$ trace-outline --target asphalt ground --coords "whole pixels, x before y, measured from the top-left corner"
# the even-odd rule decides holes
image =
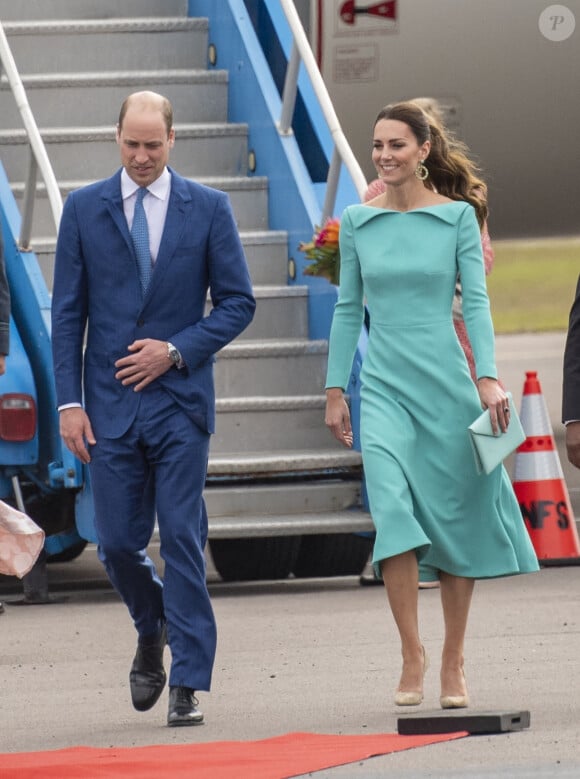
[[[127,675],[134,651],[135,635],[124,607],[107,584],[92,549],[73,563],[50,566],[52,604],[38,606],[16,605],[17,594],[6,596],[6,612],[0,616],[0,752],[43,750],[82,745],[101,747],[259,739],[299,731],[341,734],[396,733],[398,717],[410,713],[396,708],[391,700],[400,672],[398,640],[382,586],[362,587],[356,577],[327,580],[318,579],[234,585],[221,583],[211,574],[209,585],[218,625],[219,638],[212,693],[199,693],[207,724],[198,728],[166,729],[167,691],[151,712],[139,713],[131,708]],[[530,711],[531,727],[518,732],[476,736],[381,757],[316,773],[320,777],[505,777],[580,777],[580,568],[545,568],[538,574],[481,582],[476,586],[466,648],[466,673],[472,704],[467,713]],[[419,593],[422,638],[433,663],[425,679],[425,701],[416,712],[439,715],[438,659],[443,631],[438,591],[428,589]]]
[[[0,595],[7,608],[0,616],[0,752],[43,750],[82,745],[101,747],[259,739],[296,731],[355,734],[395,732],[402,712],[391,702],[401,668],[398,641],[382,586],[362,587],[357,577],[235,584],[221,583],[209,561],[208,581],[218,624],[219,638],[212,693],[198,695],[207,723],[199,728],[166,729],[167,691],[151,712],[139,713],[131,708],[127,675],[135,649],[135,635],[125,609],[107,582],[92,546],[74,562],[49,566],[50,605],[17,605],[22,596],[14,579],[0,581]],[[519,732],[477,736],[380,757],[315,773],[317,777],[368,779],[384,776],[419,779],[446,777],[468,779],[580,777],[580,566],[545,568],[536,574],[477,583],[466,645],[466,673],[472,704],[467,713],[530,711],[531,726]],[[559,416],[562,334],[541,337],[498,339],[498,362],[502,379],[519,403],[526,370],[538,370],[559,446],[563,443]],[[438,591],[420,591],[421,634],[433,664],[425,679],[425,700],[416,712],[439,715],[438,659],[443,631]],[[567,484],[576,504],[580,472],[565,467]]]

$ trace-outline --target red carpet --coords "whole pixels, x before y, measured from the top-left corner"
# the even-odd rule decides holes
[[[292,733],[282,736],[258,741],[244,742],[234,741],[179,745],[163,745],[133,748],[101,748],[81,747],[51,751],[0,755],[0,778],[5,779],[114,779],[156,779],[169,776],[174,779],[283,779],[362,760],[375,756],[463,737],[468,733],[419,736],[401,736],[397,734],[367,735],[327,735],[307,733]]]

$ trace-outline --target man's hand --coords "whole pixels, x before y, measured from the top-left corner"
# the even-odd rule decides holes
[[[566,439],[567,455],[570,462],[572,464],[578,468],[580,468],[580,421],[569,423],[566,427]]]
[[[118,369],[115,377],[125,386],[134,385],[134,391],[138,392],[172,367],[173,363],[167,353],[167,342],[153,339],[135,340],[128,348],[129,355],[116,361],[114,366]]]
[[[78,407],[66,408],[60,412],[60,433],[67,447],[82,463],[87,464],[90,460],[90,456],[87,448],[87,444],[94,445],[96,442],[88,416],[83,408]]]

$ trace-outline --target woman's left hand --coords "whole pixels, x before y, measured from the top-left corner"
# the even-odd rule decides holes
[[[477,380],[477,387],[483,409],[489,409],[490,413],[490,417],[493,433],[497,434],[499,428],[503,433],[508,429],[510,415],[509,400],[506,393],[502,388],[497,380],[489,377],[483,377]]]

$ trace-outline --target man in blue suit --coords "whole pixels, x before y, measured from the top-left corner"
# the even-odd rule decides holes
[[[117,130],[122,166],[112,177],[73,192],[66,200],[58,236],[52,306],[52,340],[61,434],[68,448],[90,468],[99,556],[112,582],[128,608],[138,633],[137,651],[129,674],[133,705],[140,711],[151,709],[160,696],[166,680],[162,655],[168,642],[171,658],[168,725],[193,725],[204,721],[194,692],[209,689],[216,644],[216,626],[206,585],[204,548],[207,537],[207,516],[203,499],[210,435],[214,430],[215,404],[213,374],[214,354],[244,330],[253,317],[255,303],[245,258],[227,195],[181,177],[166,165],[175,138],[171,103],[152,91],[130,94],[121,107]],[[162,582],[146,552],[157,517],[164,571]],[[208,289],[213,307],[206,314]]]

